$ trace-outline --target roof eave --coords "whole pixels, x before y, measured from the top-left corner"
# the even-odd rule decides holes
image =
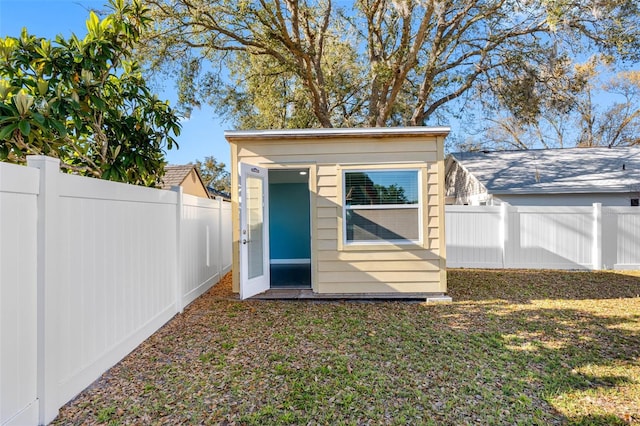
[[[572,188],[546,189],[538,189],[534,190],[523,188],[514,188],[506,190],[494,190],[490,189],[488,190],[489,194],[498,195],[544,195],[575,194],[602,193],[604,194],[609,193],[627,193],[634,192],[628,188],[605,188],[607,189],[593,188],[580,189]]]
[[[317,139],[341,137],[359,138],[364,137],[384,138],[402,136],[409,136],[413,137],[426,136],[447,136],[450,131],[450,127],[434,127],[414,126],[416,127],[362,128],[338,128],[304,129],[268,130],[228,130],[224,131],[224,136],[228,141],[246,139],[260,139],[264,140],[281,139]]]

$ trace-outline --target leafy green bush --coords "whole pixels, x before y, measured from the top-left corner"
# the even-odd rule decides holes
[[[15,163],[25,163],[27,155],[46,155],[59,158],[63,169],[74,173],[146,186],[156,186],[165,170],[164,149],[170,149],[177,144],[172,134],[177,136],[180,131],[179,118],[166,102],[159,100],[148,88],[136,63],[130,59],[132,50],[139,39],[142,31],[149,26],[148,10],[138,0],[126,5],[123,0],[110,0],[112,13],[101,20],[92,11],[86,24],[88,33],[82,40],[73,34],[68,40],[58,35],[54,41],[30,35],[25,28],[19,38],[9,37],[0,40],[0,160]]]

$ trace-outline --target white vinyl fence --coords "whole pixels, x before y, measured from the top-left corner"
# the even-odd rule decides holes
[[[640,269],[640,209],[636,207],[605,207],[595,203],[592,207],[531,207],[502,205],[498,207],[490,206],[446,206],[446,233],[447,267],[488,268],[611,269]]]
[[[229,203],[185,195],[179,187],[172,191],[164,191],[59,173],[59,160],[46,157],[29,157],[29,168],[0,162],[0,425],[32,425],[49,423],[57,414],[58,409],[126,355],[188,304],[216,283],[231,268],[231,209]]]

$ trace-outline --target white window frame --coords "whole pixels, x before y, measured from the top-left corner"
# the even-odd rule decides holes
[[[389,245],[422,245],[423,241],[423,205],[424,197],[422,185],[422,169],[418,167],[399,168],[395,167],[364,167],[360,168],[346,168],[342,169],[341,183],[342,209],[342,242],[345,247],[356,246]],[[418,204],[391,204],[369,205],[355,205],[347,206],[346,197],[347,193],[346,188],[346,173],[369,172],[404,172],[409,171],[417,172]],[[347,240],[347,210],[396,210],[398,209],[416,209],[418,216],[418,224],[419,238],[416,240],[403,239],[397,240],[387,240],[351,241]]]

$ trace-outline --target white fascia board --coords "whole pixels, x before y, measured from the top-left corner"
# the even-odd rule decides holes
[[[367,128],[332,128],[310,129],[257,130],[225,130],[224,135],[228,140],[233,139],[249,139],[258,138],[263,139],[286,138],[315,138],[338,137],[379,137],[402,136],[424,136],[439,135],[444,136],[448,135],[450,131],[450,127],[434,127],[416,126],[414,127],[387,127]]]

